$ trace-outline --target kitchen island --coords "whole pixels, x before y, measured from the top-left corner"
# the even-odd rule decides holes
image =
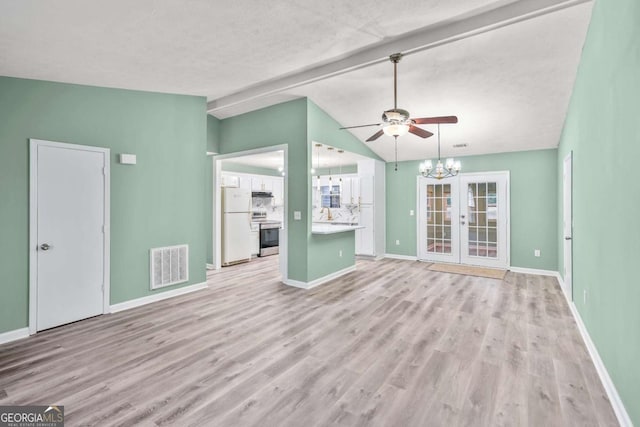
[[[312,225],[312,234],[332,234],[352,231],[365,228],[364,226],[356,224],[345,224],[326,222],[313,222]]]

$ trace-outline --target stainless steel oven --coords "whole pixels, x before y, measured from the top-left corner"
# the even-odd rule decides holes
[[[277,254],[279,253],[279,235],[281,224],[279,221],[266,221],[260,223],[259,238],[260,249],[259,254],[260,257]]]

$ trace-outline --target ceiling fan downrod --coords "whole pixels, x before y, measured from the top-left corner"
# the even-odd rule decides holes
[[[403,56],[402,53],[396,53],[389,56],[390,60],[394,65],[394,110],[397,110],[397,65]]]

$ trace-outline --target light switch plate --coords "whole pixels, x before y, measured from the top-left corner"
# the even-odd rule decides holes
[[[301,220],[301,211],[294,211],[294,220]]]
[[[120,163],[123,164],[129,164],[133,165],[137,163],[137,159],[135,154],[121,154],[119,155],[120,159]]]

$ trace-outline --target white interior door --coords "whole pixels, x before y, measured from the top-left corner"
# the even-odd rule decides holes
[[[36,140],[31,140],[31,170],[30,293],[30,332],[35,332],[101,314],[108,310],[108,184],[109,150]]]
[[[460,221],[461,247],[460,262],[464,264],[503,268],[507,268],[509,264],[509,189],[508,185],[509,179],[508,172],[494,172],[478,174],[465,174],[460,176]]]
[[[563,282],[565,292],[571,301],[573,301],[572,274],[572,154],[571,152],[564,158],[563,169],[563,241],[564,278]]]
[[[419,177],[418,182],[419,194],[418,201],[419,205],[418,254],[419,259],[439,262],[460,263],[459,232],[459,198],[458,194],[459,182],[457,178],[451,178],[440,180],[430,179]]]

